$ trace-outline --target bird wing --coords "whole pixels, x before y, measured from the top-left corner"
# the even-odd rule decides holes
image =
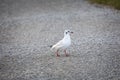
[[[63,45],[63,40],[60,40],[59,42],[54,45],[53,46],[51,49],[52,50],[56,50],[62,47]]]

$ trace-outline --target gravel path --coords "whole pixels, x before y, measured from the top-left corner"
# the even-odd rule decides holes
[[[86,0],[0,0],[0,80],[120,80],[120,11],[115,10],[107,7],[101,7],[103,6],[89,4]],[[66,57],[61,51],[61,57],[55,57],[54,53],[51,52],[49,46],[55,43],[63,37],[63,32],[65,29],[69,29],[73,30],[74,34],[72,36],[72,46],[68,50],[70,56]]]

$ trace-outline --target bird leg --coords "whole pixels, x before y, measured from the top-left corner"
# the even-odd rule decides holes
[[[67,58],[69,56],[66,52],[66,50],[64,50],[64,52]]]
[[[61,57],[60,56],[58,53],[59,50],[57,50],[56,55],[57,57]]]

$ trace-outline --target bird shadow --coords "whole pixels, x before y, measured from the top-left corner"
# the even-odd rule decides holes
[[[67,58],[74,57],[72,58],[77,57],[81,57],[81,55],[79,54],[68,54],[67,56],[64,54],[60,54],[60,56],[56,56],[55,54],[51,54],[51,57],[55,57],[62,58]]]

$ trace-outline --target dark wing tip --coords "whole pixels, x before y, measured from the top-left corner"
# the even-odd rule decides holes
[[[54,45],[50,45],[50,49],[52,46]]]

